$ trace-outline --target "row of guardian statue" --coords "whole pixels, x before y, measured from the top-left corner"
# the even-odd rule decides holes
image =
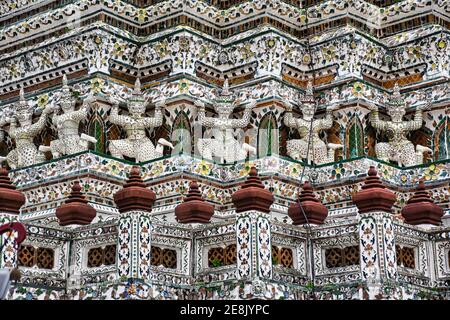
[[[13,117],[0,117],[0,129],[9,123],[9,136],[15,140],[15,148],[4,157],[0,157],[0,162],[7,161],[11,168],[21,168],[45,161],[45,153],[50,152],[54,158],[86,151],[89,147],[89,143],[96,143],[97,139],[83,133],[79,135],[79,123],[87,119],[89,110],[96,99],[92,96],[87,97],[80,108],[76,110],[77,99],[68,85],[66,76],[64,76],[62,89],[55,103],[44,108],[38,120],[33,124],[33,109],[26,100],[22,88],[19,101],[15,106],[15,112]],[[111,107],[109,122],[125,129],[126,139],[109,141],[109,151],[113,157],[121,159],[125,157],[134,158],[136,162],[144,162],[163,156],[164,147],[173,148],[172,142],[160,138],[155,146],[146,134],[146,129],[158,127],[164,123],[162,110],[165,106],[165,101],[156,102],[154,117],[145,117],[146,108],[149,103],[141,89],[140,81],[137,79],[132,93],[126,101],[128,115],[120,114],[119,101],[110,98]],[[242,143],[235,138],[234,129],[245,128],[249,124],[252,110],[256,105],[256,100],[251,100],[245,106],[242,119],[231,119],[232,113],[237,104],[237,98],[229,91],[228,80],[225,80],[224,87],[212,101],[217,117],[207,117],[204,103],[199,100],[195,102],[197,109],[199,123],[203,127],[215,129],[216,135],[212,138],[198,138],[197,145],[200,155],[205,159],[211,160],[219,158],[219,162],[230,163],[243,160],[256,153],[256,148],[246,143]],[[300,139],[287,140],[287,154],[294,159],[318,165],[335,161],[335,151],[344,147],[340,144],[328,143],[320,138],[320,133],[331,128],[333,124],[333,112],[337,106],[328,107],[324,118],[315,120],[316,106],[312,83],[309,82],[304,97],[300,102],[303,117],[297,118],[293,116],[293,105],[289,102],[284,102],[286,110],[283,120],[286,126],[299,132]],[[401,97],[399,88],[396,83],[391,101],[385,106],[392,121],[380,120],[377,106],[373,104],[368,105],[371,111],[369,120],[374,128],[387,134],[388,142],[380,142],[375,144],[375,151],[378,158],[384,161],[395,161],[401,166],[409,166],[423,164],[423,153],[432,151],[427,147],[419,145],[415,146],[407,138],[407,133],[421,128],[424,107],[416,108],[414,120],[402,121],[407,109]],[[49,146],[36,146],[32,140],[44,129],[50,114],[53,114],[51,120],[56,127],[58,138],[50,142]],[[5,137],[0,130],[0,140]]]

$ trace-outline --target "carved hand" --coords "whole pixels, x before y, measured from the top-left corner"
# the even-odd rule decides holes
[[[256,106],[257,102],[255,99],[251,99],[249,103],[244,107],[247,109],[252,109]]]
[[[430,110],[432,105],[432,102],[431,101],[427,101],[427,103],[419,106],[415,109],[418,111],[421,111]]]
[[[332,104],[334,105],[328,106],[327,105],[326,112],[330,113],[334,111],[338,108],[338,105],[336,104]]]
[[[196,107],[197,106],[199,109],[199,111],[205,111],[205,105],[202,101],[198,100],[197,99],[194,103]]]
[[[89,95],[84,101],[85,104],[90,104],[96,101],[96,99],[93,95]]]
[[[284,101],[283,103],[285,107],[287,112],[292,112],[293,108],[292,102],[291,104],[289,101]]]
[[[47,115],[53,112],[54,111],[52,107],[51,106],[47,106],[43,109],[42,113],[43,115]]]
[[[378,106],[371,102],[369,102],[368,105],[368,109],[373,112],[376,111],[378,111]]]
[[[157,102],[156,105],[155,105],[157,109],[162,109],[166,104],[166,100],[164,99],[162,100]]]

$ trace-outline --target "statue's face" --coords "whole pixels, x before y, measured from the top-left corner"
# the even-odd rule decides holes
[[[224,118],[228,119],[230,116],[233,110],[233,106],[230,104],[217,104],[215,108],[219,116],[219,118]]]
[[[70,112],[74,110],[76,101],[74,100],[76,99],[65,98],[67,99],[63,99],[60,103],[61,109],[62,109],[64,113]]]
[[[308,104],[306,104],[302,106],[302,110],[303,116],[305,120],[309,120],[313,118],[315,110],[314,105]]]
[[[28,111],[23,111],[16,114],[18,121],[22,127],[31,125],[32,123],[32,113]]]
[[[130,102],[128,106],[129,113],[134,116],[140,116],[144,114],[145,110],[145,105],[143,102],[135,101],[134,102]]]
[[[406,112],[405,108],[401,107],[388,107],[388,113],[391,118],[393,122],[401,122],[403,117],[404,116]]]

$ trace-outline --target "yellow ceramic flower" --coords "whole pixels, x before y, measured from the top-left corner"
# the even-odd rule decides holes
[[[38,97],[37,104],[40,108],[43,108],[47,103],[49,98],[48,94],[43,94]]]
[[[143,21],[144,23],[146,16],[147,18],[147,13],[145,9],[139,9],[137,14],[138,16],[138,21],[142,23]]]
[[[184,93],[188,92],[190,86],[190,82],[186,79],[182,79],[179,83],[178,85],[180,92]]]
[[[364,88],[362,83],[358,82],[357,82],[353,85],[352,92],[354,95],[359,97],[363,95],[363,90]]]
[[[252,166],[253,166],[255,165],[251,162],[246,162],[241,170],[240,169],[239,176],[245,176],[249,174],[247,173],[249,173]]]
[[[198,172],[203,175],[209,175],[211,169],[211,165],[210,164],[203,160],[199,163],[198,167]]]
[[[113,55],[120,56],[118,57],[123,56],[125,49],[125,44],[123,44],[115,43],[114,46]]]
[[[155,45],[155,50],[157,53],[161,58],[167,55],[168,53],[168,44],[167,40],[163,40],[165,41],[160,42]]]
[[[430,181],[428,180],[433,180],[437,179],[440,171],[439,167],[438,169],[435,164],[431,164],[424,172],[425,180]]]
[[[103,90],[105,81],[102,79],[98,78],[94,78],[91,82],[91,89],[93,93],[98,93],[102,91]]]

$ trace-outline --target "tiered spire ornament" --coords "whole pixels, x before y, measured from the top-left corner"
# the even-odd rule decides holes
[[[325,219],[328,215],[328,209],[314,196],[313,189],[310,183],[307,180],[303,185],[301,193],[299,195],[298,201],[290,206],[288,210],[288,215],[292,220],[294,225],[301,225],[309,223],[309,224],[318,225],[323,224]]]
[[[10,137],[15,140],[16,148],[9,153],[6,157],[0,157],[0,162],[7,160],[10,167],[14,169],[32,165],[46,160],[43,153],[39,152],[33,141],[34,137],[38,135],[44,128],[46,123],[48,114],[52,111],[47,106],[43,111],[37,122],[33,124],[32,119],[33,113],[33,109],[26,101],[23,88],[21,88],[19,101],[15,107],[15,113],[14,117],[7,119],[10,123],[9,134]],[[19,122],[20,126],[18,126],[17,121]]]
[[[152,206],[156,199],[156,194],[152,191],[146,188],[147,186],[143,181],[141,175],[139,166],[133,166],[130,172],[129,177],[123,189],[119,191],[114,194],[114,200],[117,206],[120,213],[124,213],[130,211],[142,211],[151,212]]]
[[[232,200],[236,208],[236,212],[242,212],[252,210],[254,210],[266,213],[270,213],[270,208],[274,201],[274,198],[272,194],[269,190],[265,189],[263,184],[258,176],[258,173],[256,167],[252,167],[250,170],[249,175],[246,181],[242,184],[241,189],[232,194]]]
[[[378,108],[375,104],[370,105],[371,111],[369,119],[372,126],[378,130],[387,133],[388,142],[380,142],[375,144],[375,151],[378,159],[388,162],[393,161],[397,162],[399,166],[409,166],[418,165],[423,163],[423,153],[433,151],[426,146],[418,145],[414,147],[413,143],[406,138],[407,133],[421,128],[423,120],[423,111],[427,106],[425,105],[417,107],[416,110],[414,120],[406,121],[402,120],[406,112],[406,105],[400,93],[400,88],[397,82],[393,90],[393,94],[390,102],[386,104],[387,114],[391,117],[391,121],[380,120],[379,115]]]
[[[234,95],[229,91],[228,82],[226,78],[223,89],[220,94],[213,102],[214,108],[218,115],[217,118],[206,117],[205,106],[203,102],[196,100],[195,104],[198,108],[198,120],[202,126],[209,128],[218,129],[214,138],[207,138],[199,139],[197,144],[200,155],[206,159],[213,160],[213,157],[219,157],[219,162],[224,162],[231,163],[237,161],[245,160],[248,154],[254,155],[257,149],[246,143],[240,143],[234,136],[234,129],[239,128],[244,128],[249,124],[252,108],[256,105],[256,101],[252,100],[246,105],[242,119],[230,119],[232,112],[236,105],[236,101]]]
[[[313,91],[313,84],[309,80],[307,87],[306,92],[301,102],[301,109],[303,114],[303,118],[294,118],[292,112],[293,106],[289,102],[285,102],[286,112],[284,116],[284,122],[287,127],[298,130],[301,138],[287,141],[287,154],[292,158],[296,160],[301,160],[305,159],[309,163],[321,164],[334,162],[335,153],[337,149],[343,148],[343,145],[339,144],[327,143],[321,140],[319,136],[320,132],[331,128],[333,124],[332,107],[328,107],[326,111],[326,118],[313,120],[315,111],[315,101]],[[308,144],[310,148],[308,153]],[[311,137],[310,144],[308,142]]]
[[[395,194],[391,191],[385,188],[385,187],[378,176],[375,167],[371,166],[368,171],[368,175],[365,180],[361,191],[353,195],[353,201],[358,208],[360,213],[364,213],[376,211],[387,212],[392,212],[392,207],[396,200]]]
[[[82,188],[79,182],[75,181],[72,187],[71,193],[69,197],[61,206],[56,209],[56,216],[59,220],[59,224],[62,226],[73,225],[86,225],[90,224],[96,215],[96,211],[93,207],[89,205],[87,201],[81,192]]]
[[[25,197],[21,191],[17,190],[15,186],[12,183],[8,175],[7,169],[3,167],[0,167],[0,212],[6,213],[19,214],[20,208],[24,205],[26,201]]]
[[[188,193],[184,200],[184,202],[178,205],[175,209],[175,215],[178,222],[183,223],[206,223],[210,222],[210,220],[214,213],[214,206],[206,202],[203,198],[198,185],[196,181],[192,181],[190,184],[190,188]]]
[[[82,106],[79,110],[75,110],[77,100],[72,94],[71,88],[68,85],[67,76],[63,75],[63,85],[58,104],[52,107],[53,111],[55,112],[52,118],[52,122],[56,126],[58,134],[58,139],[50,142],[50,146],[42,148],[40,149],[44,151],[51,151],[53,158],[57,158],[63,155],[70,155],[88,150],[89,143],[96,143],[97,141],[94,137],[83,134],[79,135],[78,130],[80,122],[87,119],[90,106],[94,99],[94,97],[90,96],[85,100]],[[57,114],[60,109],[62,110],[62,114]]]
[[[146,109],[147,102],[141,89],[141,84],[138,77],[135,83],[133,92],[128,99],[127,104],[129,115],[119,115],[119,103],[116,101],[112,101],[113,105],[109,119],[111,123],[124,127],[128,138],[119,140],[111,140],[109,146],[109,150],[112,156],[121,159],[125,156],[133,158],[138,162],[143,162],[158,158],[163,156],[164,146],[167,146],[173,149],[173,145],[168,141],[162,138],[158,140],[158,145],[156,148],[151,141],[146,135],[146,129],[162,126],[163,118],[162,109],[165,105],[165,101],[161,101],[156,104],[155,113],[153,118],[143,116]]]
[[[413,225],[442,225],[442,217],[444,214],[443,209],[434,203],[425,187],[424,181],[421,179],[418,186],[416,191],[412,197],[408,201],[406,206],[401,211],[406,223]]]

